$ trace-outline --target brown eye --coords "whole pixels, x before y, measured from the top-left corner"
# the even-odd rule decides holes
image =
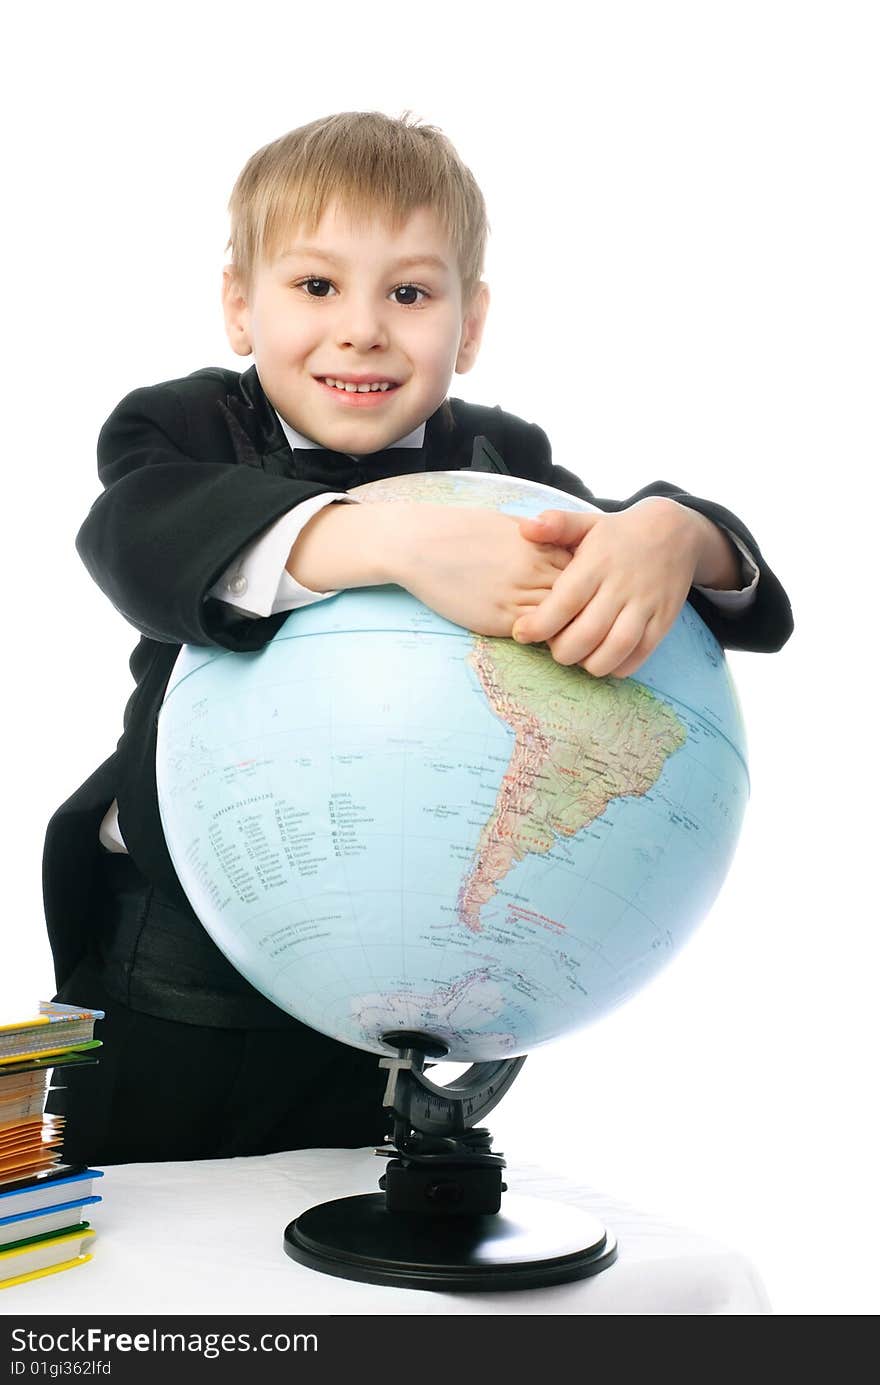
[[[303,286],[308,290],[309,296],[322,297],[327,296],[325,292],[311,293],[311,287],[315,285],[321,285],[329,287],[330,285],[328,280],[320,278],[311,278],[303,282]]]
[[[419,289],[413,285],[402,285],[394,290],[395,294],[405,293],[420,294],[424,296],[424,291]],[[415,300],[411,299],[401,305],[405,306],[415,306]]]

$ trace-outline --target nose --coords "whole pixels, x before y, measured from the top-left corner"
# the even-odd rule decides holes
[[[385,347],[388,343],[388,332],[383,313],[373,299],[362,296],[349,298],[346,311],[340,315],[338,326],[338,344],[360,352],[366,352],[375,347]]]

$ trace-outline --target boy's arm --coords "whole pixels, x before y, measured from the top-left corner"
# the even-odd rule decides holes
[[[716,525],[729,530],[746,546],[760,570],[753,604],[730,615],[719,602],[692,586],[687,599],[725,648],[767,652],[777,651],[787,642],[793,630],[793,618],[789,599],[781,583],[771,569],[752,534],[735,514],[715,502],[694,496],[666,481],[655,481],[624,500],[596,497],[574,473],[552,462],[550,444],[546,434],[538,425],[527,425],[526,434],[518,449],[511,447],[504,451],[505,461],[515,460],[514,451],[519,450],[525,470],[521,474],[586,500],[601,510],[611,513],[626,509],[651,496],[665,496],[702,515]]]
[[[702,530],[704,542],[704,553],[694,573],[693,589],[706,595],[713,605],[730,616],[739,615],[755,602],[760,574],[754,556],[738,536],[725,526],[717,525],[694,510],[689,510],[693,520]],[[655,498],[650,497],[638,504],[651,504]],[[678,502],[670,499],[669,503],[687,509]]]
[[[300,534],[310,519],[336,501],[345,504],[360,504],[356,497],[340,492],[329,492],[303,501],[275,522],[254,541],[241,551],[210,590],[209,595],[234,606],[241,613],[252,617],[267,616],[282,611],[286,612],[336,596],[341,589],[314,591],[294,579],[287,569],[291,552]]]
[[[238,554],[285,513],[304,500],[327,495],[327,486],[266,473],[260,468],[239,463],[227,438],[219,431],[209,445],[194,443],[190,411],[216,409],[217,385],[187,380],[134,390],[120,402],[101,429],[98,442],[98,470],[103,489],[77,534],[76,547],[89,573],[124,617],[147,637],[161,642],[217,645],[237,651],[262,649],[286,617],[285,611],[258,620],[242,613],[210,591]],[[370,573],[358,574],[366,582]]]

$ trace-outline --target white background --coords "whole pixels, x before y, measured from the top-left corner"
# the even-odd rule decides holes
[[[492,231],[485,271],[493,296],[481,358],[449,391],[542,424],[556,456],[601,495],[625,495],[658,478],[722,502],[745,520],[793,600],[796,633],[780,654],[731,653],[748,729],[753,792],[738,853],[712,915],[668,971],[612,1017],[533,1056],[489,1125],[512,1165],[530,1158],[728,1242],[753,1258],[779,1314],[851,1314],[877,1311],[877,861],[876,517],[878,317],[878,14],[873,4],[773,2],[483,6],[211,4],[42,6],[7,23],[3,103],[3,803],[5,807],[2,1016],[22,1018],[54,990],[39,893],[42,837],[49,814],[114,747],[131,684],[126,661],[136,636],[91,582],[74,551],[74,534],[97,492],[94,445],[101,423],[127,391],[212,364],[248,368],[226,345],[218,299],[231,186],[249,154],[289,129],[338,110],[412,111],[450,136],[485,191]]]

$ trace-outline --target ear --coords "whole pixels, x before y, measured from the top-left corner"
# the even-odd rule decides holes
[[[455,372],[463,374],[471,369],[477,358],[489,305],[490,297],[489,285],[481,280],[475,291],[464,317],[458,353],[455,365]]]
[[[250,327],[250,314],[247,302],[234,267],[224,265],[221,297],[227,337],[234,353],[244,356],[251,354],[252,346]]]

